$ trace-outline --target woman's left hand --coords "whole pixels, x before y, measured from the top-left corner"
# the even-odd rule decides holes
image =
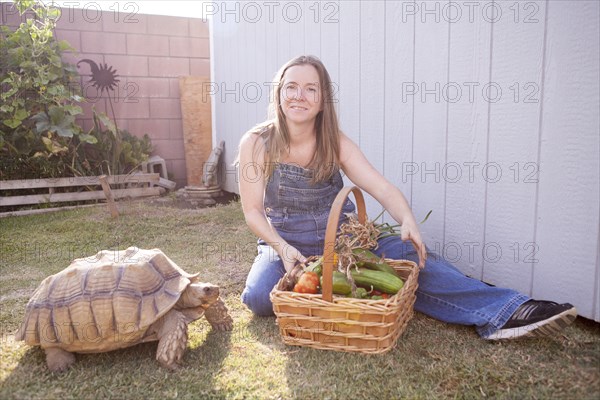
[[[402,241],[410,240],[416,251],[419,257],[419,268],[424,268],[427,257],[427,252],[426,247],[421,238],[420,232],[414,219],[408,221],[404,221],[401,227],[401,237]]]

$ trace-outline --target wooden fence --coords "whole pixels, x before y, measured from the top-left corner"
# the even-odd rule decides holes
[[[41,179],[0,181],[0,193],[10,190],[17,191],[31,189],[47,189],[49,193],[4,196],[0,197],[0,207],[66,202],[74,202],[107,199],[101,187],[100,177],[96,176],[82,177],[53,178]],[[115,199],[131,197],[159,196],[165,189],[154,185],[159,184],[160,177],[158,173],[133,173],[135,174],[106,176],[109,185],[120,186],[111,190]],[[77,188],[77,191],[61,191],[63,188]]]

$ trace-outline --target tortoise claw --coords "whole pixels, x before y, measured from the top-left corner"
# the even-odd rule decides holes
[[[220,323],[215,323],[211,324],[212,328],[218,331],[231,331],[233,328],[233,321],[230,316],[228,321]]]
[[[231,331],[233,328],[233,320],[229,314],[226,306],[220,297],[219,299],[208,308],[207,308],[205,312],[205,316],[207,320],[215,330],[224,331]]]

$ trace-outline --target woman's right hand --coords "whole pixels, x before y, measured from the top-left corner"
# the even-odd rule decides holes
[[[411,217],[407,218],[404,222],[401,227],[401,240],[403,241],[410,240],[418,255],[419,259],[419,268],[425,268],[425,262],[427,259],[427,252],[426,247],[422,240],[418,227],[414,219],[411,214]]]
[[[306,262],[306,258],[295,247],[286,244],[279,252],[280,258],[284,265],[286,272],[290,272],[297,263],[302,263]]]

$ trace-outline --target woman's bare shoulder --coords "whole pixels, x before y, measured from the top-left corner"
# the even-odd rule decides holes
[[[251,161],[255,162],[259,160],[263,160],[265,156],[266,146],[270,133],[271,125],[267,123],[263,123],[252,128],[242,135],[239,145],[239,152],[238,161],[244,159],[247,161]]]
[[[242,136],[240,140],[240,148],[246,148],[247,146],[251,146],[253,147],[257,141],[258,141],[260,136],[256,132],[250,131],[246,131]]]
[[[272,125],[269,120],[265,122],[257,125],[253,127],[244,133],[240,141],[240,145],[245,145],[249,144],[253,146],[256,142],[260,140],[265,141],[269,135]]]

